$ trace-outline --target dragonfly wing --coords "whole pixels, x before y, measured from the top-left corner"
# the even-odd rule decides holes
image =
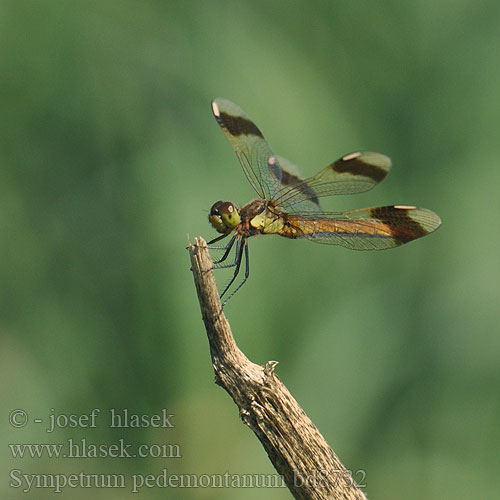
[[[281,169],[277,159],[261,132],[245,112],[235,104],[223,98],[217,98],[212,101],[212,111],[218,123],[231,144],[238,158],[249,181],[261,198],[272,199],[281,188]]]
[[[278,155],[277,157],[281,170],[281,192],[291,190],[293,191],[297,190],[300,194],[298,194],[293,207],[296,212],[300,213],[317,212],[321,210],[316,192],[312,189],[301,175],[297,166],[288,160]]]
[[[361,193],[373,188],[377,183],[384,179],[391,167],[391,160],[387,156],[373,152],[356,152],[344,156],[331,164],[312,177],[290,186],[283,186],[280,192],[275,199],[278,206],[286,212],[293,213],[300,213],[305,212],[302,208],[305,200],[310,200],[317,204],[320,197],[332,195]]]
[[[376,207],[354,210],[341,213],[330,213],[306,214],[302,216],[290,215],[286,217],[289,224],[296,230],[293,237],[307,239],[317,243],[334,244],[357,250],[378,250],[396,247],[426,235],[437,229],[441,223],[439,216],[428,209],[402,205]]]

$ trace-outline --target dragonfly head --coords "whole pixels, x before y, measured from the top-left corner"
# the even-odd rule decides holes
[[[240,223],[241,219],[238,211],[234,205],[230,202],[217,201],[211,208],[209,216],[209,221],[214,228],[220,233],[225,234],[229,234]]]

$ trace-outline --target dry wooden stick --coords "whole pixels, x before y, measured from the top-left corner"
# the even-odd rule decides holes
[[[343,465],[323,437],[274,372],[277,362],[271,360],[264,366],[252,363],[237,347],[228,322],[223,314],[212,270],[213,266],[205,241],[201,238],[196,238],[194,246],[189,246],[192,269],[203,319],[208,337],[213,367],[216,377],[216,383],[227,391],[238,407],[242,421],[252,429],[264,447],[277,472],[281,475],[294,497],[301,500],[310,499],[366,500],[365,496],[355,483],[350,472]]]

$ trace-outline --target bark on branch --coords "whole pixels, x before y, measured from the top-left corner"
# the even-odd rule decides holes
[[[366,500],[365,496],[355,483],[350,473],[344,466],[317,429],[274,372],[277,362],[271,360],[264,366],[252,363],[237,347],[228,322],[223,314],[212,270],[213,266],[205,241],[200,237],[188,248],[202,315],[208,337],[213,368],[216,376],[216,383],[227,391],[238,407],[241,419],[256,435],[265,449],[275,469],[283,478],[295,499]]]

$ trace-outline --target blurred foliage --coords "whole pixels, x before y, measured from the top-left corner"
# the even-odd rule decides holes
[[[158,473],[164,468],[179,474],[270,474],[274,472],[258,441],[239,421],[237,410],[225,393],[215,386],[186,251],[186,234],[214,237],[205,214],[216,199],[245,203],[254,196],[229,146],[210,114],[209,99],[221,95],[239,104],[258,124],[276,152],[298,163],[308,176],[344,153],[363,148],[390,154],[394,167],[385,183],[369,194],[324,202],[329,210],[393,203],[417,204],[437,211],[444,226],[434,235],[394,251],[361,253],[275,238],[258,238],[250,242],[252,278],[225,309],[241,348],[256,362],[279,359],[278,373],[348,467],[365,470],[369,498],[493,498],[500,433],[498,308],[500,271],[498,262],[499,230],[491,217],[499,211],[500,48],[500,3],[491,1],[345,2],[313,1],[67,1],[4,0],[0,4],[0,64],[1,144],[0,221],[3,244],[0,249],[2,428],[4,443],[56,443],[85,436],[90,442],[179,443],[181,459],[19,459],[4,445],[2,498],[27,497],[8,483],[12,468],[27,473]],[[93,409],[128,408],[130,412],[153,414],[166,407],[174,415],[175,429],[115,429],[103,417],[97,429],[59,429],[49,435],[45,429],[52,407],[55,413],[88,413]],[[262,493],[251,489],[142,489],[141,498],[250,499]],[[136,498],[128,489],[65,489],[62,498]],[[32,423],[18,430],[7,425],[7,414],[16,407],[27,410]],[[265,489],[266,499],[290,499],[287,489]],[[54,498],[50,489],[31,491],[32,498]]]

